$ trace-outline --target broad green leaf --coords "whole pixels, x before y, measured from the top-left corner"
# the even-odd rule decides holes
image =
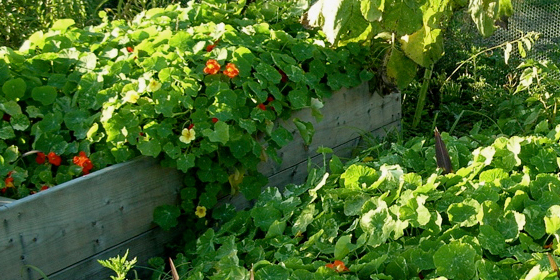
[[[181,154],[177,159],[177,168],[182,171],[185,172],[186,172],[191,168],[195,166],[195,156],[192,154]]]
[[[3,87],[2,85],[2,90],[5,95],[6,98],[10,100],[14,100],[16,101],[23,97],[25,93],[27,86],[24,80],[20,78],[16,78],[8,81],[4,83]]]
[[[293,140],[293,136],[292,135],[289,131],[282,127],[278,127],[272,132],[271,136],[272,140],[278,144],[278,146],[282,147],[286,145],[291,141]]]
[[[309,72],[310,74],[315,76],[318,80],[322,78],[325,74],[326,68],[325,64],[323,63],[319,60],[312,60],[309,64]]]
[[[361,11],[364,18],[371,22],[374,21],[381,21],[382,19],[383,12],[385,8],[385,0],[361,0]]]
[[[351,243],[352,235],[344,235],[339,238],[336,243],[334,249],[334,253],[335,259],[340,260],[345,258],[348,253],[349,253],[355,249],[356,245]]]
[[[545,212],[540,206],[536,205],[530,205],[523,210],[523,213],[526,217],[526,223],[523,229],[536,240],[542,238],[546,234],[546,230],[544,220],[545,216]]]
[[[243,158],[246,154],[252,150],[253,143],[253,139],[251,138],[249,134],[244,134],[241,138],[237,140],[229,141],[227,145],[229,148],[233,156],[238,159],[243,159]]]
[[[260,174],[251,176],[245,176],[241,184],[239,185],[240,191],[245,197],[248,200],[254,199],[258,197],[261,192],[262,187],[266,186],[267,178]],[[267,230],[268,226],[267,227],[262,230]],[[281,219],[278,216],[277,219]]]
[[[347,199],[344,202],[344,214],[347,216],[353,216],[361,214],[361,210],[363,205],[370,197],[362,194],[363,195],[357,195],[351,196]]]
[[[259,63],[255,68],[256,72],[262,75],[269,81],[275,84],[281,83],[280,82],[282,77],[278,70],[275,68],[267,64],[263,63]]]
[[[437,273],[450,279],[464,280],[471,279],[476,273],[475,261],[477,254],[474,248],[469,244],[463,243],[459,241],[453,241],[442,246],[434,253],[433,258]]]
[[[64,119],[64,123],[68,128],[74,132],[74,136],[78,139],[82,139],[85,138],[87,133],[91,127],[93,121],[88,111],[78,109],[69,112],[65,114]]]
[[[420,29],[423,23],[423,14],[419,12],[421,3],[425,2],[407,1],[392,1],[391,5],[387,4],[384,11],[382,25],[390,32],[395,32],[398,37],[408,34],[411,34]]]
[[[281,212],[275,208],[272,204],[267,204],[266,206],[258,208],[254,208],[254,209],[250,211],[254,222],[255,226],[259,227],[261,230],[266,231],[270,228],[270,226],[282,217]]]
[[[450,222],[459,224],[464,227],[470,227],[475,225],[478,223],[477,216],[481,209],[480,205],[477,201],[473,199],[467,198],[463,202],[455,203],[451,204],[447,210],[449,217]]]
[[[412,263],[411,264],[417,267],[421,270],[429,270],[434,269],[436,268],[434,264],[433,257],[435,251],[432,249],[428,252],[425,251],[418,247],[412,249],[411,255],[411,259]]]
[[[52,26],[51,29],[54,30],[59,30],[63,32],[64,33],[68,28],[69,27],[75,24],[75,21],[72,19],[60,19],[56,21],[55,21]]]
[[[30,125],[31,124],[29,118],[24,114],[17,114],[11,116],[10,123],[15,130],[23,131],[27,129]]]
[[[416,63],[426,68],[438,61],[443,56],[443,35],[441,29],[433,29],[427,26],[424,26],[412,34],[401,37],[401,42],[402,48],[405,54]]]
[[[165,117],[170,118],[173,116],[174,109],[179,103],[180,93],[173,91],[157,91],[153,93],[153,98],[155,105],[154,110],[155,108],[156,113],[161,114]]]
[[[556,161],[557,156],[555,152],[551,149],[540,149],[536,155],[531,158],[530,163],[536,168],[539,173],[549,173],[554,172],[558,169],[558,165]]]
[[[55,88],[51,86],[39,86],[41,87],[37,87],[33,88],[32,93],[32,98],[37,101],[41,102],[44,105],[48,105],[52,104],[55,100],[57,96],[57,92]]]
[[[9,102],[0,103],[0,110],[4,111],[6,114],[14,116],[14,115],[21,114],[21,108],[16,101],[7,101]],[[29,106],[28,109],[29,111]]]
[[[476,265],[477,269],[479,273],[479,276],[481,280],[509,280],[509,279],[505,273],[500,267],[493,262],[485,259],[482,259],[478,261],[477,260]]]
[[[217,142],[221,143],[225,145],[229,140],[229,125],[224,122],[217,122],[214,126],[214,130],[210,129],[206,129],[202,132],[204,136],[208,137],[209,140],[213,142]]]
[[[505,239],[499,231],[495,230],[492,226],[486,225],[481,225],[479,228],[479,233],[477,237],[482,247],[487,250],[491,253],[495,255],[500,255],[504,252],[506,245]]]
[[[375,169],[364,165],[354,164],[349,167],[340,177],[340,181],[342,185],[346,188],[355,189],[364,189],[368,187],[372,184],[377,181],[380,176]]]
[[[305,74],[303,70],[299,67],[297,66],[291,65],[288,67],[284,68],[285,73],[291,81],[298,83],[299,82],[303,81],[305,78]]]
[[[255,274],[255,279],[269,279],[286,280],[290,279],[290,271],[282,266],[278,265],[269,265],[257,270]]]
[[[308,204],[301,212],[297,219],[296,219],[292,228],[292,235],[295,235],[299,233],[305,233],[309,224],[313,223],[315,212],[315,204]]]
[[[293,121],[297,128],[300,133],[300,134],[306,145],[310,145],[312,141],[313,136],[315,132],[313,125],[311,122],[306,122],[302,121],[297,118],[294,118]]]
[[[481,34],[485,37],[490,36],[495,30],[494,21],[497,16],[499,7],[499,0],[471,0],[469,3],[469,11],[474,22],[477,28]]]
[[[400,89],[404,88],[409,85],[416,76],[416,64],[412,60],[407,57],[399,50],[393,49],[390,54],[389,59],[387,63],[387,68],[386,73],[388,77],[392,80],[392,83],[396,84]]]
[[[162,205],[157,207],[154,211],[153,218],[155,223],[159,225],[163,230],[167,231],[174,227],[178,225],[178,218],[180,215],[180,210],[177,206],[169,205]],[[194,215],[194,213],[191,214]]]
[[[313,57],[313,52],[314,52],[316,48],[314,45],[303,43],[296,43],[298,44],[294,44],[291,48],[292,53],[296,59],[300,61],[304,61]]]
[[[555,235],[557,239],[560,239],[560,205],[552,205],[546,212],[546,214],[544,218],[546,233],[553,235]]]
[[[143,155],[145,155],[153,157],[157,157],[160,153],[162,148],[161,147],[160,141],[156,138],[152,139],[148,140],[150,141],[140,141],[137,146],[140,151]]]

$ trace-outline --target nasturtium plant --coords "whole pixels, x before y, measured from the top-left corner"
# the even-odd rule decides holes
[[[401,145],[395,144],[373,159],[370,149],[340,166],[340,159],[333,155],[329,165],[309,170],[308,181],[301,185],[290,184],[281,189],[270,187],[261,192],[253,208],[236,212],[231,205],[221,205],[212,215],[218,226],[206,231],[193,246],[178,254],[174,262],[181,267],[180,275],[186,279],[212,279],[235,275],[240,279],[532,279],[555,279],[557,275],[553,264],[559,262],[560,204],[559,165],[544,173],[526,152],[535,155],[534,150],[552,151],[557,158],[560,154],[559,125],[546,136],[506,137],[489,138],[483,146],[472,143],[472,137],[456,138],[443,133],[449,148],[463,151],[453,156],[467,158],[454,167],[458,172],[442,175],[432,164],[436,157],[429,151],[434,142],[423,138],[415,138]],[[418,172],[406,158],[422,158],[427,168]],[[512,161],[508,170],[500,168],[506,159]],[[330,149],[322,148],[320,152],[331,153]],[[519,157],[508,156],[510,151]]]
[[[178,212],[194,218],[197,205],[210,210],[221,196],[240,193],[251,199],[256,198],[268,180],[257,172],[257,165],[264,160],[280,160],[275,151],[293,140],[293,135],[275,121],[281,119],[295,122],[305,142],[311,143],[314,131],[311,122],[290,119],[294,110],[309,108],[319,121],[323,100],[342,87],[352,87],[368,81],[373,75],[365,68],[368,49],[354,43],[334,50],[328,47],[322,33],[307,29],[297,21],[304,8],[300,3],[285,3],[275,7],[290,10],[288,18],[271,19],[270,14],[258,9],[265,1],[250,3],[242,1],[203,0],[189,2],[183,7],[176,5],[144,11],[129,22],[121,20],[110,21],[102,12],[102,24],[76,29],[72,20],[57,21],[48,31],[35,33],[17,50],[0,47],[0,86],[3,93],[0,97],[0,161],[1,195],[18,198],[116,163],[127,161],[140,155],[159,158],[163,165],[176,168],[185,173],[185,187],[197,192],[184,198],[180,206],[166,206],[154,214],[155,222],[167,229],[177,224]],[[35,162],[35,153],[52,153],[60,157],[60,164]]]

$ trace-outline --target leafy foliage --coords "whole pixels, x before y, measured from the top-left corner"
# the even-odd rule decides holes
[[[396,146],[372,162],[367,152],[340,168],[336,155],[330,161],[330,174],[325,167],[310,170],[308,181],[302,185],[287,185],[283,191],[270,187],[262,192],[254,208],[239,212],[223,207],[215,210],[215,218],[222,221],[219,229],[210,229],[198,239],[196,249],[177,256],[181,262],[179,274],[186,279],[223,279],[235,274],[238,279],[414,279],[540,279],[557,277],[546,256],[551,243],[553,249],[552,260],[558,262],[560,192],[559,165],[555,160],[559,155],[560,125],[546,135],[488,139],[490,144],[480,147],[468,138],[457,139],[442,132],[442,137],[447,143],[456,172],[439,176],[434,163],[433,146],[425,139],[416,138],[404,144],[407,149]],[[221,218],[229,210],[228,218]]]
[[[402,88],[408,85],[415,76],[415,71],[399,71],[409,68],[413,65],[419,65],[426,68],[438,61],[444,54],[443,33],[454,10],[465,6],[468,1],[426,1],[376,0],[318,0],[310,9],[308,13],[309,22],[313,25],[321,26],[329,42],[336,45],[356,41],[369,41],[375,37],[386,37],[391,47],[387,52],[386,75],[393,80],[392,82]],[[490,36],[496,28],[494,23],[498,20],[503,20],[510,16],[513,12],[510,0],[472,0],[468,2],[469,12],[478,29],[483,36]]]
[[[317,103],[341,87],[353,87],[371,78],[362,65],[366,50],[354,43],[335,51],[326,47],[322,36],[289,21],[276,23],[275,27],[263,21],[256,8],[249,8],[243,16],[244,2],[210,1],[191,1],[184,9],[177,6],[152,9],[140,14],[130,23],[121,20],[111,21],[105,16],[101,25],[81,29],[74,27],[74,20],[58,20],[48,32],[37,32],[17,51],[4,47],[0,49],[0,86],[4,95],[0,96],[0,108],[4,116],[0,126],[1,178],[14,178],[0,186],[11,196],[20,197],[43,185],[52,186],[81,175],[81,169],[69,160],[81,151],[88,155],[95,170],[142,155],[161,158],[164,165],[174,167],[186,173],[186,189],[181,208],[166,206],[156,213],[156,222],[166,229],[177,224],[178,213],[194,213],[197,205],[211,208],[217,201],[217,196],[240,192],[250,199],[256,197],[267,179],[256,171],[257,163],[267,159],[278,160],[276,150],[291,141],[293,136],[284,128],[275,124],[277,118],[289,119],[293,110],[311,108],[319,118],[321,113],[310,102]],[[62,166],[36,163],[32,157],[22,157],[32,150],[62,156]],[[310,123],[294,120],[306,141],[311,142],[313,129]]]

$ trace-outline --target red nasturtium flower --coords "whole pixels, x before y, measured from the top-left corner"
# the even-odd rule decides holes
[[[203,70],[205,74],[209,74],[214,75],[212,74],[217,74],[221,67],[217,61],[213,59],[209,59],[206,63],[206,67]]]
[[[215,123],[217,123],[219,121],[218,118],[214,118],[216,117],[212,118],[212,122]]]
[[[326,264],[326,268],[327,267],[336,271],[337,272],[342,272],[349,271],[349,270],[342,261],[336,260],[332,263]]]
[[[39,152],[38,154],[37,152],[36,162],[39,164],[44,164],[46,161],[46,156],[43,152]]]
[[[131,47],[129,46],[125,48],[127,49],[126,50],[130,53],[131,53],[135,50]]]
[[[265,104],[261,103],[257,105],[258,108],[264,111],[266,110],[266,108]]]
[[[50,163],[56,166],[60,166],[61,162],[61,157],[57,155],[53,152],[50,152],[47,156],[49,163]]]
[[[231,78],[232,78],[236,77],[239,73],[239,71],[236,66],[236,65],[232,63],[228,63],[226,66],[226,70],[223,71],[224,74]]]
[[[90,159],[89,159],[84,151],[80,151],[78,156],[74,156],[73,161],[74,164],[79,166],[82,167],[82,171],[84,175],[89,174],[90,171],[93,167],[93,165]]]
[[[217,46],[214,44],[210,44],[212,45],[208,45],[206,48],[206,51],[209,52],[210,52]]]
[[[49,187],[45,185],[43,185],[40,189],[40,191],[43,191],[49,189]]]

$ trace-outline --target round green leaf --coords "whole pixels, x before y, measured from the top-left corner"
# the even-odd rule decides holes
[[[23,97],[25,93],[27,86],[24,80],[20,78],[16,78],[8,81],[2,86],[2,90],[6,97],[8,99],[17,101],[18,99]]]
[[[159,140],[157,139],[152,139],[148,141],[142,141],[138,143],[138,148],[143,155],[151,156],[153,157],[157,157],[161,151],[161,145]]]
[[[40,102],[44,105],[48,105],[52,104],[55,100],[57,96],[57,92],[55,88],[51,86],[41,86],[39,87],[35,87],[32,91],[32,97],[35,101],[39,101]]]
[[[10,120],[10,124],[12,125],[13,129],[22,131],[28,128],[30,124],[30,122],[27,116],[23,114],[15,114],[17,115],[13,115]]]
[[[447,277],[448,279],[463,280],[472,279],[476,271],[475,263],[476,251],[471,245],[457,241],[452,241],[451,243],[441,246],[434,254],[433,258],[438,274]]]
[[[477,216],[481,209],[480,204],[476,200],[468,198],[462,202],[458,203],[454,203],[449,206],[447,211],[449,216],[449,220],[453,223],[459,223],[461,226],[468,227],[476,225],[478,223]]]
[[[178,224],[178,218],[180,215],[180,210],[177,206],[169,205],[162,205],[157,207],[154,211],[153,218],[155,223],[157,224],[163,229],[167,231],[174,227]]]

